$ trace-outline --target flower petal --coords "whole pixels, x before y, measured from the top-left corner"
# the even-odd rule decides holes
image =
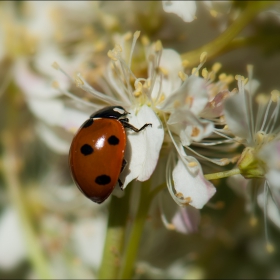
[[[212,122],[201,120],[197,117],[189,110],[178,109],[170,115],[168,122],[167,122],[171,131],[175,133],[180,136],[180,139],[183,146],[189,146],[193,141],[197,142],[210,135],[214,131],[214,126]]]
[[[208,98],[205,80],[199,77],[194,76],[190,76],[190,77],[186,79],[180,88],[173,93],[170,97],[166,99],[162,106],[160,108],[165,111],[171,112],[176,110],[179,108],[187,108],[191,110],[191,112],[197,115],[202,111],[208,102]]]
[[[52,150],[57,153],[63,155],[68,155],[69,152],[70,140],[68,141],[59,137],[59,135],[53,131],[47,126],[42,123],[39,123],[36,127],[36,131],[39,136],[44,143]]]
[[[240,137],[245,139],[249,139],[249,127],[247,121],[247,119],[245,113],[244,101],[241,95],[237,94],[233,96],[226,99],[224,105],[224,112],[226,120],[227,123],[231,131],[236,135]]]
[[[179,88],[182,82],[178,75],[179,71],[183,71],[182,62],[180,55],[175,50],[169,49],[163,49],[160,61],[160,68],[162,68],[165,72],[166,70],[166,74],[162,75],[162,79],[158,76],[155,82],[151,96],[153,97],[151,98],[155,98],[159,95],[159,90],[161,89],[160,93],[164,94],[167,99],[170,95],[172,93]]]
[[[145,123],[151,123],[152,127],[149,126],[142,131],[138,133],[136,133],[127,129],[127,146],[126,150],[125,157],[128,163],[120,177],[124,184],[123,187],[125,188],[127,184],[131,181],[136,178],[140,181],[144,181],[149,179],[155,168],[158,160],[159,154],[163,140],[164,134],[163,128],[161,123],[155,113],[148,106],[144,105],[139,111],[137,115],[131,113],[130,118],[130,123],[134,126],[138,128],[142,127]]]
[[[261,208],[264,209],[264,207],[267,207],[267,215],[270,220],[279,228],[280,228],[280,213],[278,208],[275,204],[276,201],[276,203],[280,204],[280,195],[278,192],[276,196],[274,195],[275,202],[269,194],[267,199],[267,203],[265,206],[265,196],[264,192],[263,192],[259,194],[257,198],[258,203]]]
[[[187,206],[183,208],[178,206],[178,210],[174,216],[172,220],[172,224],[175,226],[175,230],[182,233],[186,234],[190,233],[195,232],[199,229],[198,228],[200,221],[201,216],[200,215],[200,211],[193,207]]]
[[[181,159],[179,159],[177,164],[174,169],[173,172],[174,187],[177,193],[177,194],[181,194],[186,198],[190,200],[189,204],[197,209],[201,209],[210,199],[214,195],[216,191],[215,187],[208,181],[204,178],[202,170],[200,165],[196,174],[191,174],[189,170],[186,167]]]

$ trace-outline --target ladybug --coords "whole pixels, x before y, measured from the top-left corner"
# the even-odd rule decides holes
[[[123,185],[119,178],[120,174],[123,170],[127,162],[124,158],[124,154],[126,146],[126,133],[125,128],[129,128],[136,132],[139,132],[148,126],[153,124],[146,123],[139,129],[131,125],[127,116],[128,112],[121,106],[108,106],[92,114],[89,119],[84,122],[74,137],[72,141],[69,153],[69,163],[73,179],[80,190],[91,200],[99,204],[106,200],[111,193],[118,181],[120,188]]]

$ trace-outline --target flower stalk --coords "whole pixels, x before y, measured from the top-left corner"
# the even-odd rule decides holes
[[[151,201],[150,190],[150,179],[142,184],[141,189],[140,199],[137,213],[133,222],[132,228],[130,234],[129,239],[124,252],[122,260],[122,265],[120,270],[119,279],[132,279],[133,275],[135,262],[136,260],[139,247],[143,230],[147,216],[150,206]]]
[[[123,251],[125,231],[129,209],[130,187],[128,187],[125,194],[123,198],[118,198],[112,194],[109,210],[109,215],[106,238],[104,248],[102,260],[99,272],[99,279],[117,279],[120,267],[121,255]]]
[[[209,174],[204,175],[204,177],[208,180],[212,180],[224,178],[238,174],[242,173],[241,172],[239,168],[236,168],[231,170],[219,172],[215,173]]]

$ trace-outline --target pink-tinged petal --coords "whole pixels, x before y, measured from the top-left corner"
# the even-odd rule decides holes
[[[190,206],[185,206],[187,207],[178,207],[178,211],[177,211],[172,219],[172,223],[175,227],[175,230],[182,233],[186,234],[190,233],[195,232],[199,229],[198,228],[200,221],[201,216],[200,215],[200,211],[195,208]]]
[[[209,101],[203,111],[201,112],[200,117],[207,118],[209,119],[219,117],[223,115],[224,111],[224,101],[229,95],[229,91],[226,90],[219,93],[212,99],[214,100]]]
[[[216,190],[212,183],[211,183],[204,178],[203,173],[201,167],[197,168],[198,172],[193,174],[187,169],[185,165],[181,159],[179,159],[177,164],[174,169],[172,174],[174,182],[174,187],[178,196],[182,196],[188,201],[190,205],[200,210],[211,198],[215,194]]]
[[[17,84],[27,97],[34,98],[52,98],[61,95],[60,91],[56,89],[52,86],[53,79],[49,79],[43,78],[33,72],[28,68],[27,63],[23,60],[16,62],[14,69],[14,74],[15,80]],[[61,88],[67,88],[69,85],[69,80],[65,76],[61,74],[59,78],[59,84]],[[52,72],[55,72],[54,68]]]
[[[128,162],[125,168],[120,177],[123,183],[124,183],[123,187],[125,188],[128,183],[135,179],[142,181],[148,180],[152,174],[157,164],[158,159],[161,146],[163,141],[164,133],[161,122],[153,111],[148,106],[144,105],[145,106],[141,107],[137,115],[133,114],[133,111],[129,116],[129,120],[132,125],[138,128],[140,128],[147,123],[151,123],[153,127],[149,126],[145,128],[145,129],[138,133],[128,129],[126,129],[127,133],[127,145],[125,154],[125,158]]]
[[[247,119],[245,113],[244,100],[240,94],[233,95],[235,96],[230,97],[225,100],[224,108],[224,112],[226,120],[227,125],[228,124],[230,131],[235,134],[235,135],[245,139],[249,139],[249,127],[247,121]]]
[[[205,80],[199,77],[194,76],[190,76],[190,77],[186,79],[179,89],[170,95],[160,107],[162,110],[171,112],[175,111],[180,108],[188,108],[193,114],[197,115],[203,110],[206,105],[208,101],[208,97],[206,88],[206,84]]]
[[[178,109],[170,115],[168,122],[167,122],[171,131],[175,133],[180,136],[180,139],[183,146],[189,146],[193,141],[197,142],[210,135],[214,131],[214,126],[212,122],[201,120],[197,117],[189,110]]]
[[[186,22],[190,22],[194,20],[195,19],[196,7],[196,2],[194,1],[162,1],[164,11],[168,13],[174,13],[180,17]]]

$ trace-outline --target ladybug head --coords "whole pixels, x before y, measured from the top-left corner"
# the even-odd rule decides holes
[[[108,106],[94,113],[89,117],[92,118],[109,118],[118,119],[129,114],[123,107],[119,106]]]

